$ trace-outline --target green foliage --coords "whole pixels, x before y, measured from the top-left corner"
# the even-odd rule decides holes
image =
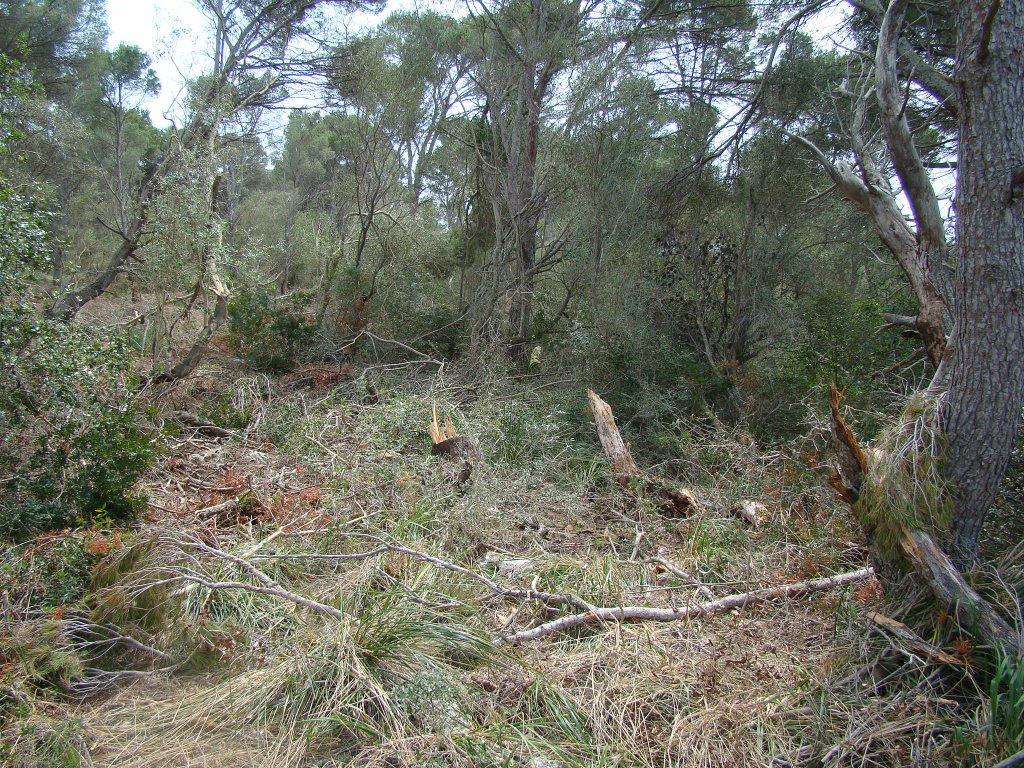
[[[762,373],[762,381],[754,395],[757,401],[756,415],[750,424],[759,437],[772,440],[793,438],[805,429],[806,407],[803,400],[825,403],[827,386],[834,383],[843,392],[846,404],[858,414],[858,436],[867,441],[875,437],[907,384],[899,373],[879,374],[896,361],[906,357],[914,348],[914,344],[891,333],[880,333],[878,329],[884,324],[881,306],[873,298],[855,295],[842,288],[831,288],[798,301],[796,322],[802,330],[800,341],[781,355],[758,366]]]
[[[19,61],[0,52],[0,154],[5,153],[12,142],[20,139],[23,135],[14,123],[12,116],[13,110],[16,100],[23,98],[30,92],[26,71]]]
[[[151,58],[138,47],[122,43],[115,50],[105,52],[105,66],[100,78],[103,91],[103,98],[109,107],[117,111],[123,111],[132,97],[142,98],[159,93],[159,81],[151,65]]]
[[[88,551],[82,536],[69,534],[55,539],[50,539],[39,545],[8,546],[4,548],[0,562],[0,572],[8,586],[9,596],[37,609],[49,611],[74,603],[83,597],[90,583],[92,570],[98,558]]]
[[[10,481],[7,488],[14,505],[4,507],[8,515],[0,526],[0,534],[20,540],[36,532],[96,521],[129,522],[145,507],[144,498],[131,494],[130,489],[137,479],[152,464],[153,448],[136,424],[134,408],[123,412],[103,403],[84,419],[68,419],[54,431],[41,435],[25,466],[29,476]],[[54,489],[63,489],[63,494],[55,494]]]
[[[125,341],[42,317],[37,275],[49,259],[49,241],[46,230],[50,215],[40,208],[36,198],[20,194],[0,179],[0,421],[0,467],[5,478],[0,489],[0,538],[24,539],[42,530],[65,527],[99,518],[120,521],[132,520],[144,502],[131,491],[135,481],[152,461],[153,447],[135,423],[136,401]]]
[[[988,686],[988,703],[989,711],[988,736],[992,745],[1000,752],[1008,756],[1024,749],[1024,660],[1001,647],[997,651],[993,673]]]
[[[869,468],[855,512],[879,553],[889,561],[898,561],[904,528],[930,531],[938,535],[947,530],[953,511],[953,494],[942,468],[945,451],[943,436],[938,423],[938,399],[919,393],[913,396],[894,425],[882,433],[868,458]]]
[[[282,372],[290,369],[301,359],[304,349],[312,339],[316,329],[315,324],[303,316],[298,300],[276,303],[268,292],[255,289],[245,288],[234,295],[228,309],[231,337],[236,347],[253,369],[274,372]]]
[[[616,336],[607,344],[596,338],[589,338],[586,349],[593,388],[613,404],[619,426],[628,437],[637,436],[641,441],[639,447],[658,452],[657,437],[672,433],[678,418],[706,414],[713,408],[727,408],[731,383],[722,371],[711,368],[691,351],[674,342],[668,335],[651,328],[636,327],[629,335]]]

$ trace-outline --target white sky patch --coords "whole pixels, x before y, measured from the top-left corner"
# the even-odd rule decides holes
[[[212,43],[208,20],[190,0],[107,0],[109,37],[107,45],[111,50],[121,43],[134,44],[150,55],[161,84],[161,92],[142,106],[149,110],[152,122],[159,127],[181,122],[183,115],[182,104],[186,81],[202,73],[209,65],[209,51]],[[347,15],[341,22],[351,33],[374,27],[393,11],[420,8],[438,10],[457,10],[460,2],[417,2],[413,0],[389,0],[380,14],[362,11]],[[309,98],[302,98],[297,106],[309,106]]]
[[[160,94],[145,103],[154,124],[160,128],[180,119],[185,80],[199,74],[206,67],[209,44],[206,20],[192,3],[181,0],[107,0],[108,24],[109,29],[108,48],[114,48],[121,43],[134,44],[150,55],[161,86]]]

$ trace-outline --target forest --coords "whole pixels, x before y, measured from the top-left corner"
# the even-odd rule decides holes
[[[149,48],[114,39],[106,0],[0,0],[0,766],[207,766],[421,768],[1024,766],[1024,68],[1024,0],[183,0],[152,4],[197,12],[204,25]],[[203,51],[197,71],[178,66],[185,37]]]

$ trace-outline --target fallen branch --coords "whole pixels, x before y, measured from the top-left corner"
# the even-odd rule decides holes
[[[79,697],[86,698],[111,690],[123,681],[150,678],[157,675],[171,673],[182,667],[181,662],[165,667],[152,670],[128,670],[110,671],[87,667],[83,670],[86,676],[72,683],[69,687],[69,693]]]
[[[433,556],[418,550],[391,543],[370,534],[362,534],[350,533],[349,536],[368,539],[376,542],[380,545],[366,552],[345,554],[323,554],[311,553],[301,554],[260,555],[256,559],[356,560],[370,558],[389,551],[413,557],[436,567],[466,576],[481,584],[496,596],[540,601],[547,604],[571,606],[583,611],[593,611],[594,607],[580,598],[570,594],[550,593],[538,590],[502,586],[479,572]]]
[[[222,512],[228,511],[238,506],[243,496],[239,495],[230,498],[217,504],[197,510],[194,514],[199,519],[207,519],[215,517]]]
[[[184,411],[174,411],[171,418],[176,422],[196,430],[201,433],[214,437],[230,437],[234,435],[233,431],[218,426],[191,413]]]
[[[170,571],[171,577],[163,582],[184,582],[204,587],[211,590],[218,589],[240,590],[273,596],[339,620],[344,618],[344,613],[338,609],[284,588],[245,559],[204,543],[195,538],[182,542],[170,541],[177,547],[231,562],[243,571],[255,578],[258,584],[241,581],[218,580],[187,567],[178,566],[165,569]],[[182,589],[179,593],[187,591]]]
[[[931,661],[954,666],[965,666],[964,660],[937,647],[927,642],[905,624],[875,611],[867,612],[867,618],[873,623],[899,639],[912,649]]]
[[[169,655],[162,651],[145,644],[131,636],[123,633],[120,628],[110,622],[101,624],[92,621],[84,615],[75,614],[60,621],[62,629],[70,635],[76,638],[70,645],[76,650],[93,649],[108,649],[117,645],[128,647],[154,657],[167,661],[171,659]]]
[[[596,608],[588,612],[566,616],[544,623],[534,628],[503,637],[503,643],[512,644],[536,640],[567,629],[600,622],[647,621],[674,621],[711,615],[735,608],[772,601],[777,599],[794,597],[835,588],[864,580],[874,575],[874,568],[866,568],[830,577],[732,595],[717,600],[674,608],[658,608],[643,606],[624,606]]]
[[[648,563],[657,565],[678,578],[693,583],[695,587],[697,594],[710,600],[714,598],[714,593],[705,585],[701,581],[697,575],[685,570],[665,559],[658,557],[648,559]]]
[[[1024,750],[1022,750],[993,766],[993,768],[1020,768],[1020,766],[1024,766]]]
[[[976,634],[994,648],[1002,644],[1006,651],[1020,657],[1024,657],[1024,649],[1019,636],[1006,620],[1002,618],[993,606],[983,598],[969,585],[949,558],[926,532],[904,529],[901,547],[908,559],[939,601],[954,613],[961,627]]]
[[[594,607],[576,595],[544,592],[540,590],[503,586],[476,571],[413,549],[388,542],[371,534],[347,534],[353,537],[370,539],[379,545],[365,552],[342,554],[306,553],[257,555],[254,559],[265,560],[287,559],[294,560],[351,561],[364,560],[390,552],[409,556],[445,570],[466,576],[482,585],[495,596],[527,600],[534,600],[550,605],[568,606],[581,611],[593,611]],[[338,619],[344,616],[342,611],[284,588],[243,557],[229,553],[195,539],[177,544],[182,548],[230,562],[255,578],[259,584],[234,580],[217,580],[191,568],[179,567],[171,568],[172,577],[164,581],[184,581],[187,585],[173,593],[179,596],[199,585],[208,589],[232,589],[273,596]]]

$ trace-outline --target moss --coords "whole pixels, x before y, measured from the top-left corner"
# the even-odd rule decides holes
[[[954,492],[944,472],[945,447],[943,435],[938,426],[938,410],[941,399],[918,393],[912,397],[894,426],[883,433],[868,457],[869,470],[854,511],[870,537],[877,552],[884,560],[894,562],[900,560],[900,543],[905,527],[940,535],[948,530],[953,510]]]

